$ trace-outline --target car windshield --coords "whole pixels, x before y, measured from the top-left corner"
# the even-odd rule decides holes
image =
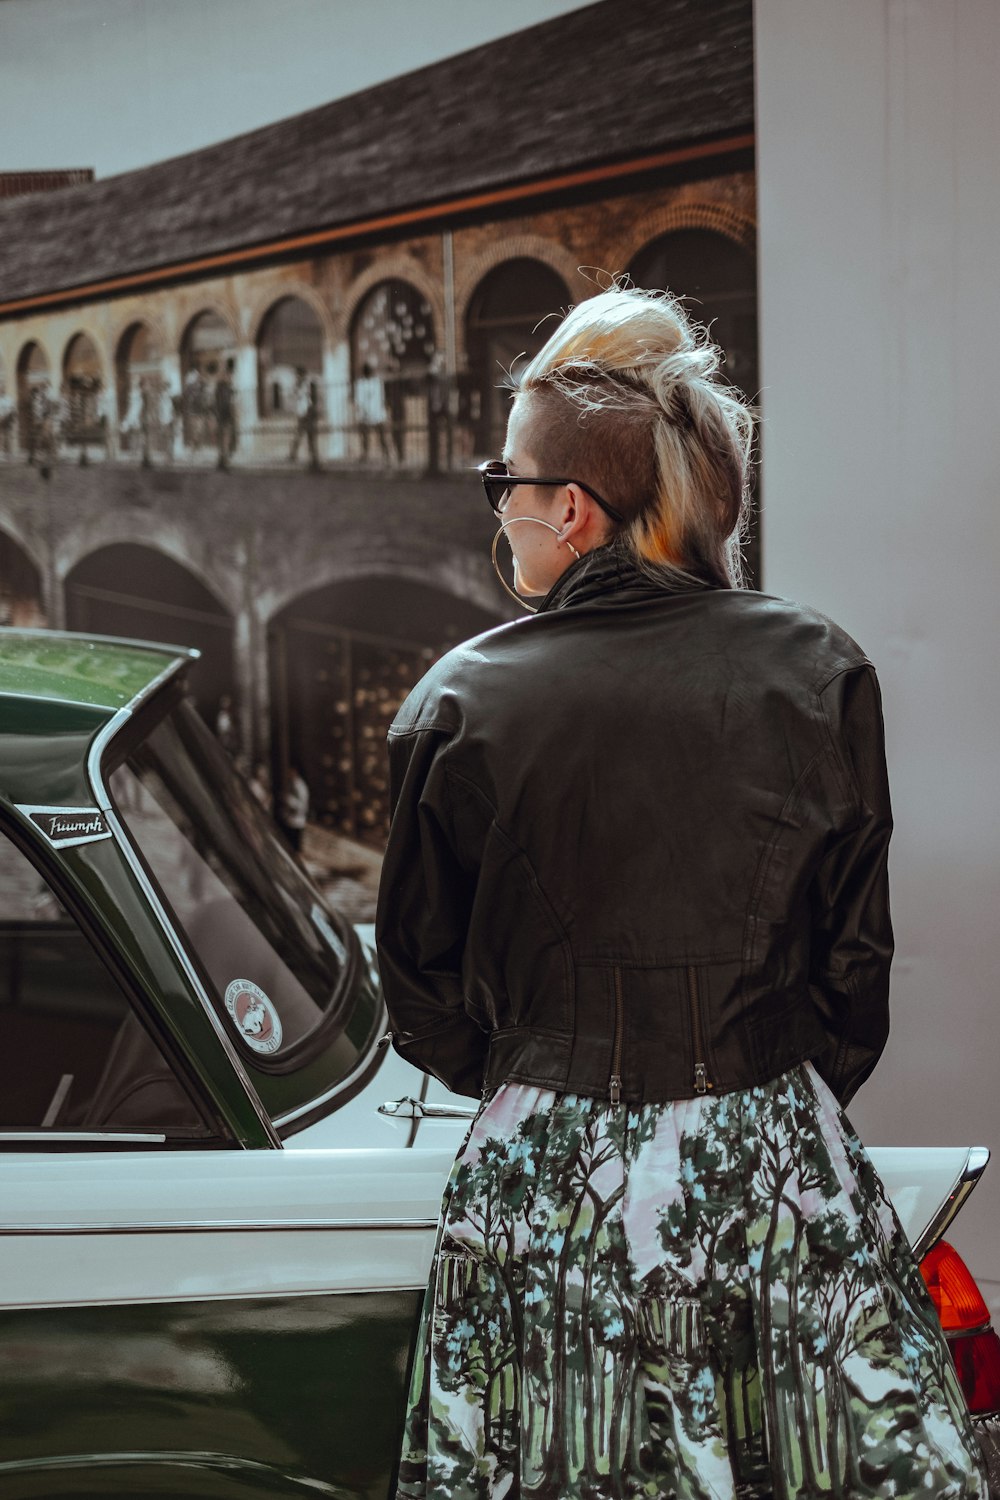
[[[229,759],[188,700],[181,700],[134,746],[110,776],[109,786],[117,809],[165,897],[177,927],[210,984],[216,1004],[244,1046],[244,1056],[258,1069],[285,1072],[314,1058],[320,1048],[335,1047],[335,1072],[342,1077],[358,1060],[360,1048],[347,1037],[358,1028],[349,1024],[357,946],[351,928],[326,908]]]

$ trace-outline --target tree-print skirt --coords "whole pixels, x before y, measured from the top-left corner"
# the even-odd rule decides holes
[[[399,1475],[398,1500],[649,1496],[664,1500],[783,1500],[820,1496],[987,1500],[976,1441],[936,1316],[885,1190],[831,1094],[808,1065],[752,1090],[635,1108],[518,1084],[506,1084],[481,1107],[450,1177],[417,1347]]]

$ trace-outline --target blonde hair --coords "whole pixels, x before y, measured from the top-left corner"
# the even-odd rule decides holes
[[[539,353],[518,373],[513,382],[518,397],[530,396],[531,453],[544,473],[563,474],[593,488],[626,518],[613,537],[647,573],[738,588],[744,581],[741,545],[748,519],[748,481],[754,419],[744,399],[720,379],[721,352],[671,295],[615,285],[571,309]]]

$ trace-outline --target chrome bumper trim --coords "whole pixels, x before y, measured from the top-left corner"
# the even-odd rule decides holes
[[[437,1218],[394,1219],[360,1218],[331,1220],[309,1219],[272,1221],[219,1220],[215,1221],[160,1221],[147,1224],[82,1223],[0,1224],[0,1236],[52,1235],[56,1236],[101,1235],[196,1234],[366,1231],[433,1231],[437,1226]]]
[[[941,1239],[979,1181],[990,1159],[990,1150],[984,1147],[970,1147],[964,1167],[945,1201],[914,1243],[912,1247],[914,1258],[919,1262],[934,1246]]]
[[[73,1143],[113,1142],[117,1144],[165,1144],[168,1138],[164,1133],[149,1131],[134,1132],[120,1131],[59,1130],[51,1129],[25,1130],[6,1128],[0,1128],[0,1146],[11,1143],[33,1142],[50,1144],[54,1142]]]

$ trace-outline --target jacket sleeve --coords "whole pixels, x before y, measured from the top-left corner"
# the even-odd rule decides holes
[[[841,673],[821,693],[829,726],[850,784],[852,808],[847,827],[839,829],[818,868],[811,891],[812,917],[810,975],[812,995],[827,1035],[827,1047],[815,1061],[818,1071],[844,1106],[874,1069],[885,1045],[889,1026],[888,994],[893,942],[888,899],[887,852],[892,826],[879,689],[874,670],[868,665]]]
[[[490,1037],[465,1010],[462,981],[462,960],[479,868],[474,851],[459,855],[444,763],[449,738],[439,729],[389,734],[391,824],[378,895],[376,934],[381,977],[395,1048],[404,1058],[434,1076],[456,1093],[480,1097]]]

